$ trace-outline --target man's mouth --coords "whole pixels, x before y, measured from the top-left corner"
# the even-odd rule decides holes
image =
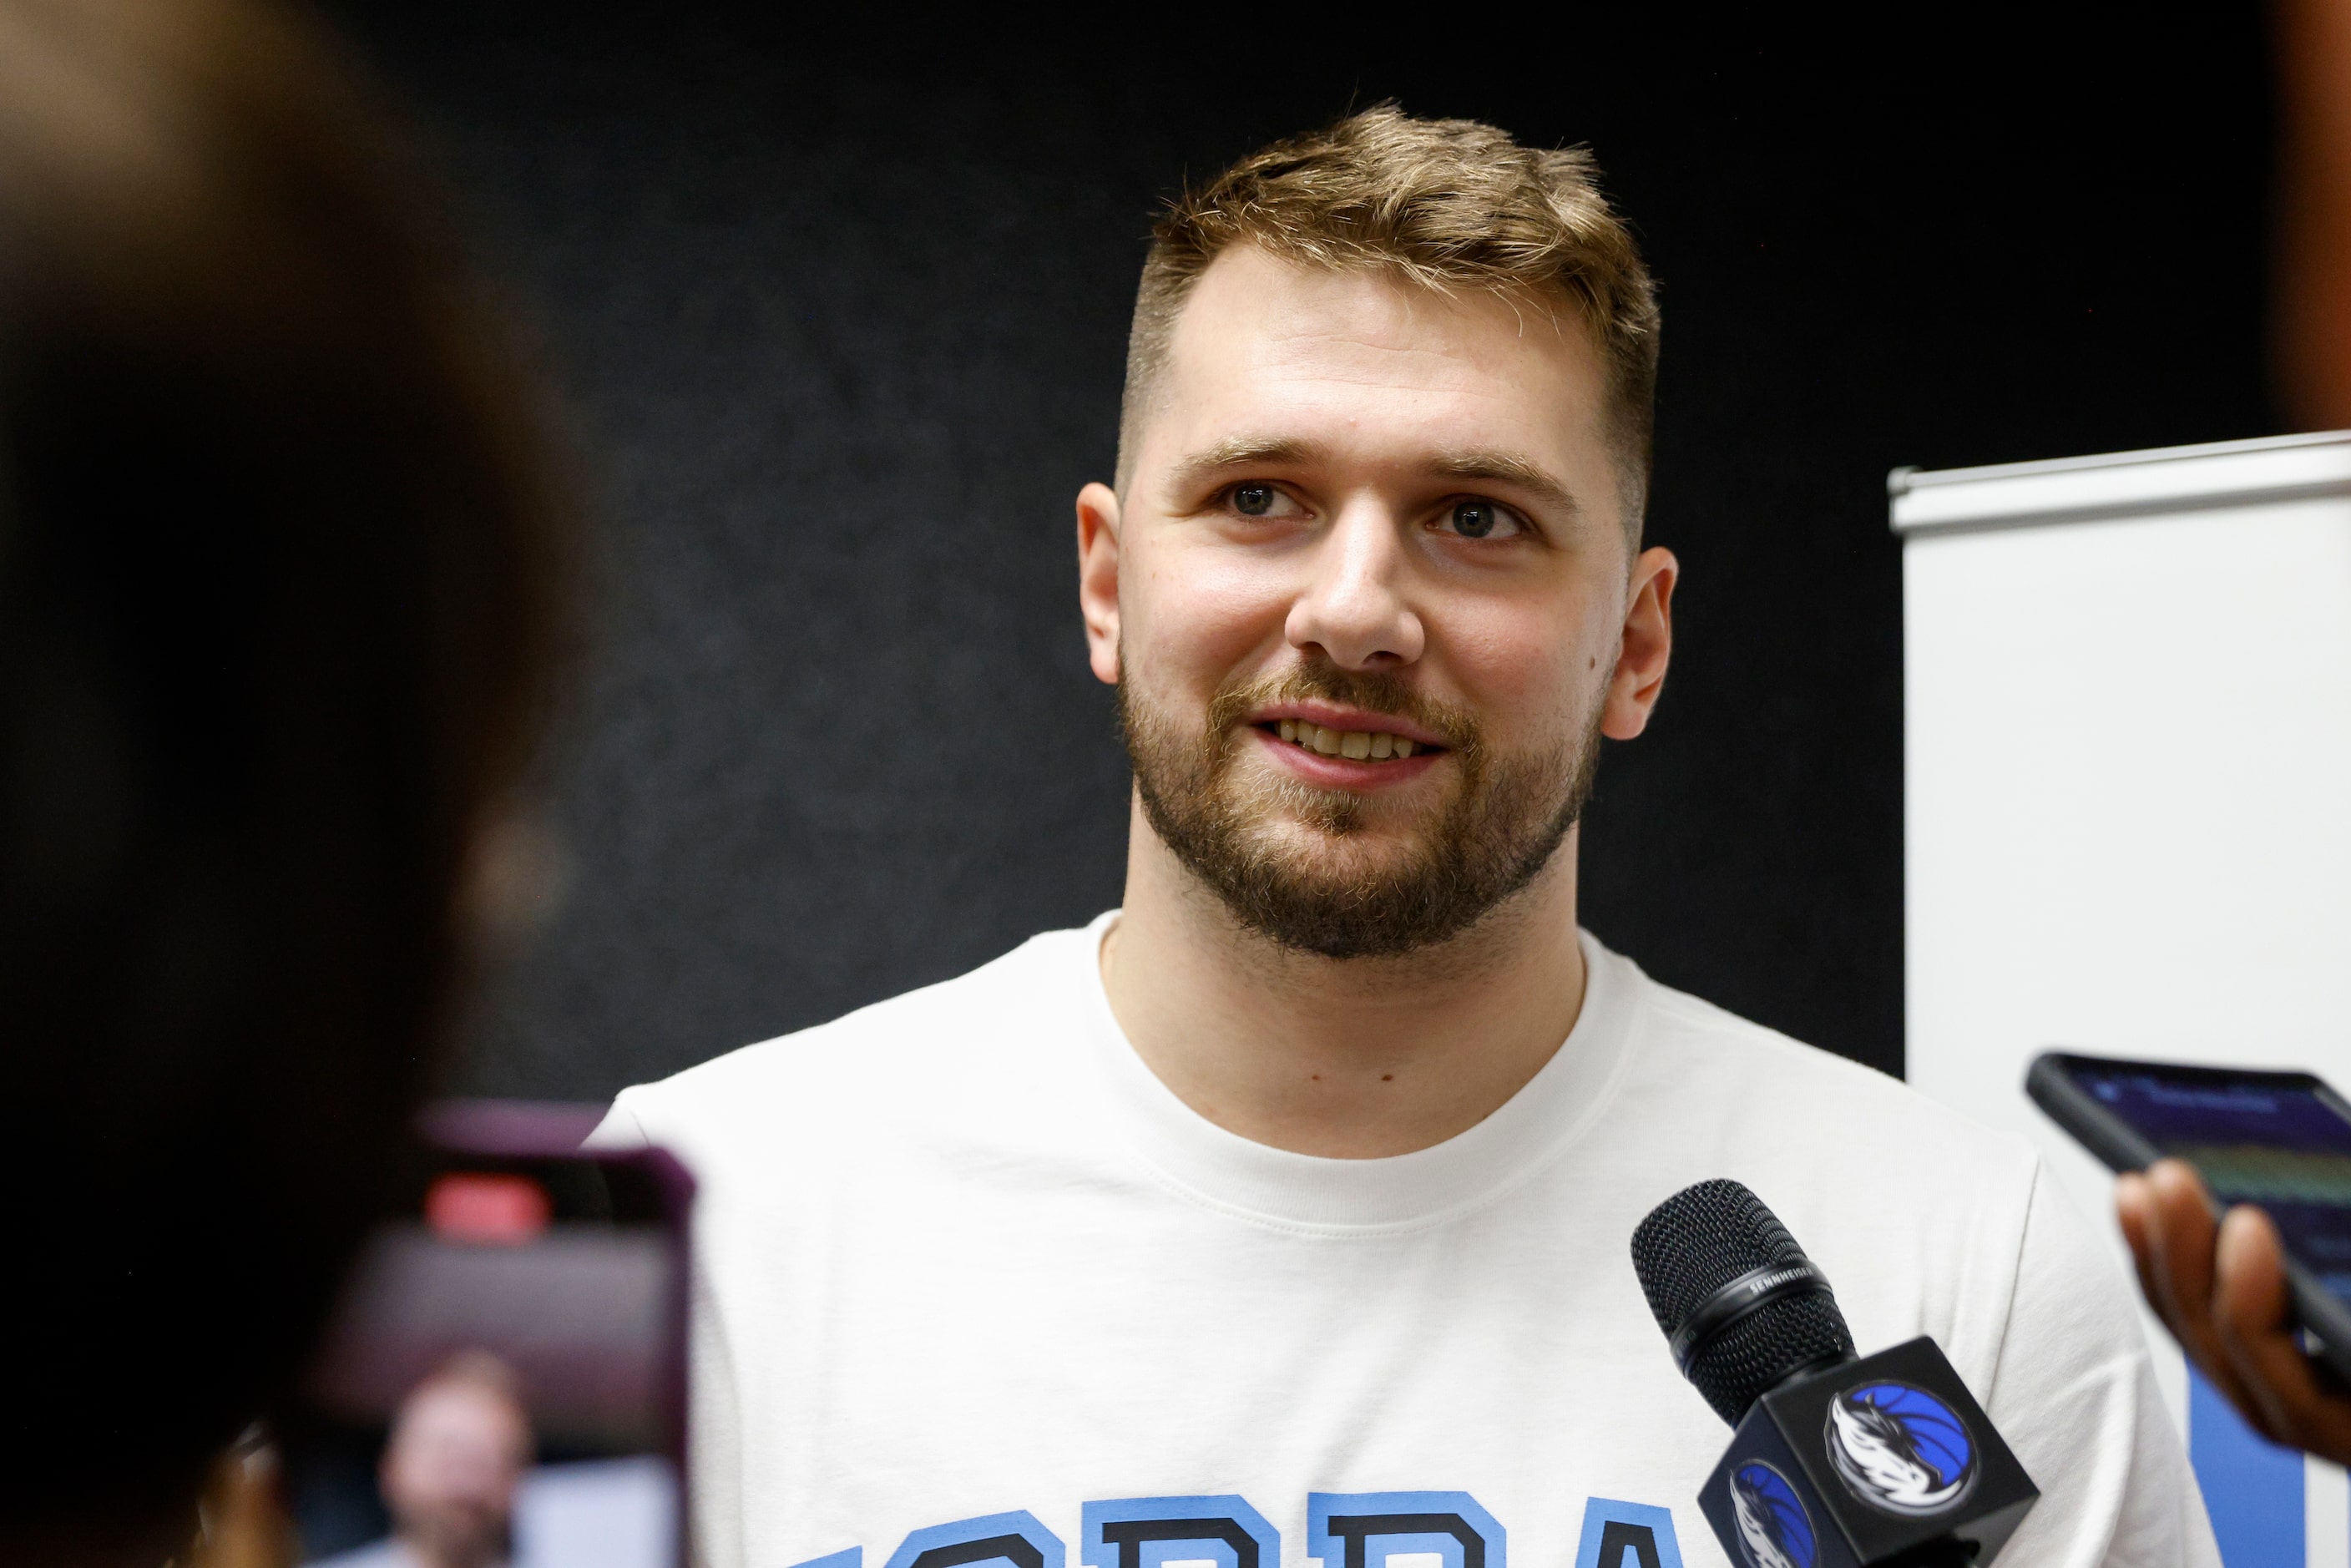
[[[1364,761],[1381,761],[1408,758],[1416,752],[1439,749],[1389,732],[1343,730],[1300,719],[1284,718],[1259,724],[1256,727],[1277,736],[1281,740],[1324,756]]]

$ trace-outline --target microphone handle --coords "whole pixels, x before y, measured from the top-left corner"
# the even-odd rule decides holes
[[[1947,1536],[1942,1539],[1923,1543],[1886,1562],[1881,1568],[1970,1568],[1976,1561],[1975,1543]]]

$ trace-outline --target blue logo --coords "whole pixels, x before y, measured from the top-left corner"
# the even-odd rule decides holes
[[[1840,1393],[1829,1406],[1824,1446],[1840,1479],[1857,1499],[1886,1512],[1907,1517],[1932,1516],[1957,1507],[1970,1493],[1978,1474],[1976,1448],[1966,1424],[1946,1402],[1921,1388],[1899,1382],[1879,1380]]]
[[[1750,1568],[1816,1568],[1818,1558],[1813,1525],[1800,1496],[1783,1475],[1769,1464],[1757,1460],[1740,1465],[1729,1478],[1729,1493],[1743,1553]]]

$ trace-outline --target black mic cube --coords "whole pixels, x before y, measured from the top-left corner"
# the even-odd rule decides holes
[[[1947,1560],[1988,1565],[2037,1500],[2038,1490],[1933,1340],[1923,1337],[1776,1387],[1757,1398],[1699,1495],[1700,1507],[1729,1557],[1752,1568],[1870,1568],[1898,1562],[1936,1562],[1935,1542],[1957,1542]]]

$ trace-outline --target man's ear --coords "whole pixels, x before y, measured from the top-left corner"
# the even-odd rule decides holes
[[[1616,667],[1605,695],[1601,728],[1608,737],[1624,741],[1641,735],[1661,694],[1672,643],[1671,602],[1679,566],[1670,550],[1654,547],[1643,551],[1634,564]]]
[[[1115,685],[1120,679],[1119,536],[1121,518],[1119,497],[1108,486],[1095,481],[1083,486],[1075,501],[1080,575],[1080,600],[1089,643],[1091,666],[1100,681]]]

